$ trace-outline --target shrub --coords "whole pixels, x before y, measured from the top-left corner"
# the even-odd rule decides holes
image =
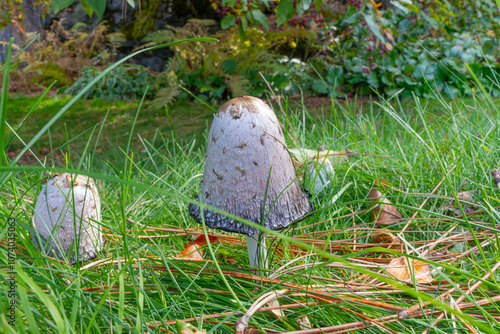
[[[154,75],[147,72],[143,66],[137,65],[124,64],[110,72],[101,79],[88,90],[85,93],[82,97],[86,99],[89,98],[99,98],[104,100],[139,99],[146,91],[147,87],[152,87],[155,83],[156,79]],[[94,67],[87,67],[82,70],[83,76],[78,79],[71,87],[66,90],[66,94],[75,95],[84,87],[98,76],[102,71]],[[152,95],[152,91],[150,88],[147,93],[150,98]]]

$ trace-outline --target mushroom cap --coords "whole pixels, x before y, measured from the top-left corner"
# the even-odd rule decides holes
[[[203,203],[262,225],[263,216],[266,228],[277,230],[282,229],[294,221],[308,214],[313,208],[300,186],[293,164],[285,145],[285,140],[278,119],[268,105],[258,98],[247,96],[242,96],[228,101],[219,108],[215,116],[209,133],[206,160],[201,191]],[[258,230],[213,211],[205,209],[203,213],[206,224],[212,228],[252,235]],[[201,224],[200,206],[191,204],[189,208],[190,215]],[[200,194],[196,194],[195,199],[199,199]]]
[[[95,257],[101,249],[103,244],[101,228],[97,222],[101,222],[100,199],[93,179],[86,176],[66,173],[58,173],[51,176],[47,181],[37,199],[33,220],[33,226],[40,236],[48,254],[61,258],[71,249],[72,251],[70,262],[72,264],[76,263],[76,252],[79,251],[79,261],[85,261]],[[32,240],[39,249],[37,238],[33,235]]]

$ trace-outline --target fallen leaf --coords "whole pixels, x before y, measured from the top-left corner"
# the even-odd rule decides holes
[[[272,315],[276,318],[278,319],[283,318],[285,317],[285,313],[284,315],[282,308],[279,308],[271,310]],[[274,300],[268,303],[266,304],[270,307],[280,307],[279,301],[278,300]]]
[[[322,159],[326,157],[331,163],[335,164],[339,164],[348,160],[349,156],[353,155],[357,155],[357,153],[347,149],[342,151],[322,150],[314,150],[303,148],[294,148],[289,150],[290,154],[301,163],[312,160],[322,161]]]
[[[473,197],[473,195],[472,193],[468,191],[463,191],[465,192],[460,192],[456,194],[459,201],[464,201],[468,202],[472,201]],[[451,198],[451,199],[445,202],[439,209],[440,210],[446,210],[456,205],[454,198]]]
[[[412,281],[413,276],[418,283],[428,283],[432,282],[432,278],[431,271],[429,264],[423,261],[419,260],[410,259],[410,267],[408,264],[408,258],[404,257],[401,257],[394,259],[387,265],[385,269],[389,274],[393,276],[397,279],[403,281],[408,282]]]
[[[398,222],[402,217],[401,213],[392,204],[389,200],[385,198],[379,190],[374,189],[370,191],[368,197],[370,202],[373,209],[371,212],[372,220],[376,220],[375,222],[377,225],[382,224],[392,224]]]
[[[382,245],[380,246],[385,246],[385,244],[389,244],[386,246],[390,249],[394,249],[401,250],[402,246],[402,244],[400,238],[396,236],[388,230],[382,229],[375,232],[371,235],[371,239],[373,243],[378,243]]]
[[[182,321],[178,320],[176,320],[176,328],[178,333],[181,334],[206,334],[206,331],[204,330],[199,330],[194,326],[192,324],[186,323]]]
[[[439,209],[440,211],[444,211],[446,214],[454,216],[462,215],[462,211],[460,209],[457,205],[455,199],[451,199],[444,203]],[[456,194],[457,198],[460,202],[472,202],[473,198],[473,193],[468,191],[463,191],[465,192],[460,192]],[[477,207],[474,205],[470,205],[466,203],[462,203],[462,208],[466,214],[476,211]],[[474,220],[476,218],[472,217],[468,219]]]
[[[183,251],[176,257],[181,258],[196,260],[203,260],[203,251],[199,247],[192,243],[188,243],[185,247]]]
[[[386,49],[390,51],[393,50],[393,47],[391,43],[387,42],[385,42],[384,45]]]
[[[307,316],[308,315],[305,315],[297,319],[296,322],[297,322],[302,330],[306,330],[311,329],[311,324]]]
[[[461,192],[457,193],[457,199],[461,201],[471,201],[473,199],[473,195],[472,193],[468,191],[463,191],[465,192]]]
[[[179,258],[189,259],[197,261],[203,260],[203,252],[201,246],[208,244],[204,235],[200,235],[193,241],[186,244],[184,250],[176,257]],[[214,243],[219,242],[218,238],[212,235],[208,235],[211,244]]]
[[[372,234],[371,238],[373,243],[381,243],[394,242],[397,238],[396,236],[389,231],[387,230],[380,230]]]

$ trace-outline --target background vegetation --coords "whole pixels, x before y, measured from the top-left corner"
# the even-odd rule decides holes
[[[146,86],[150,87],[147,97],[155,97],[152,107],[157,109],[178,99],[184,100],[193,98],[183,88],[214,105],[230,97],[247,94],[261,97],[270,92],[259,73],[265,77],[276,94],[291,96],[302,94],[316,96],[343,96],[379,94],[389,97],[402,89],[402,96],[416,95],[432,99],[434,89],[450,99],[471,95],[469,87],[474,79],[465,66],[469,66],[492,96],[498,96],[499,22],[499,7],[492,1],[420,1],[412,3],[403,1],[380,2],[346,1],[249,1],[223,0],[197,3],[200,7],[207,6],[206,12],[192,10],[183,16],[181,22],[163,22],[154,7],[147,7],[131,19],[113,23],[112,19],[88,23],[71,21],[71,13],[58,12],[65,20],[51,19],[50,24],[19,64],[14,78],[22,86],[46,87],[55,80],[60,93],[73,95],[98,75],[107,64],[125,51],[192,37],[216,37],[220,42],[179,45],[171,48],[171,53],[150,52],[134,60],[136,64],[114,70],[87,92],[84,98],[101,98],[107,100],[138,99]]]
[[[335,333],[350,332],[390,333],[456,332],[496,333],[500,325],[499,190],[490,173],[499,163],[498,42],[498,6],[486,1],[350,2],[284,0],[278,1],[212,1],[168,22],[157,13],[168,13],[173,2],[152,1],[138,10],[113,9],[111,1],[101,18],[78,4],[49,11],[48,2],[38,4],[46,13],[46,28],[28,47],[16,40],[13,50],[5,48],[0,99],[0,220],[16,219],[15,255],[16,293],[11,297],[9,277],[12,254],[8,248],[7,224],[0,228],[0,333],[173,333],[234,332],[235,325],[247,311],[249,332]],[[325,189],[311,197],[316,209],[313,216],[283,232],[268,231],[269,277],[252,277],[243,236],[209,230],[190,219],[187,208],[200,188],[209,125],[215,106],[240,93],[264,97],[274,109],[282,125],[287,147],[351,152],[347,159],[336,159],[335,175]],[[64,170],[92,176],[96,181],[101,198],[106,248],[97,259],[73,266],[40,252],[31,241],[33,207],[47,174]],[[390,224],[381,224],[369,192],[377,188],[402,216]],[[28,11],[20,11],[7,29],[19,28],[27,43],[34,35],[27,27]],[[12,299],[18,307],[14,325],[6,316]],[[72,22],[68,19],[80,9],[85,15]],[[297,162],[296,170],[302,178],[305,167]],[[258,301],[280,298],[279,305]],[[93,12],[99,1],[86,1]],[[393,275],[395,267],[408,277]]]

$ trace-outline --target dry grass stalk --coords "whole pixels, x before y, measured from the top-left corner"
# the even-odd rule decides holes
[[[474,291],[486,280],[500,267],[500,261],[499,261],[492,267],[490,271],[483,276],[480,281],[478,281],[473,285],[463,294],[456,300],[456,304],[458,309],[462,308],[461,307],[461,302],[469,295]],[[422,334],[428,334],[431,332],[432,328],[436,326],[439,321],[439,320],[443,318],[445,314],[443,311],[436,319],[429,328],[425,330]],[[448,290],[451,291],[452,289]]]
[[[259,310],[262,306],[277,300],[282,297],[291,290],[289,289],[283,289],[281,290],[273,291],[266,293],[257,299],[248,310],[237,322],[235,326],[235,334],[244,334],[247,327],[248,327],[249,321],[252,315]]]
[[[437,190],[438,190],[441,185],[456,167],[457,166],[453,166],[436,186],[431,193],[432,196]],[[411,222],[415,219],[419,212],[420,211],[416,211],[412,216],[410,220],[407,222],[403,228],[400,233],[400,237],[401,237],[401,233],[405,231]],[[422,209],[427,202],[430,198],[430,196],[428,196],[422,203],[419,207],[419,210]]]

